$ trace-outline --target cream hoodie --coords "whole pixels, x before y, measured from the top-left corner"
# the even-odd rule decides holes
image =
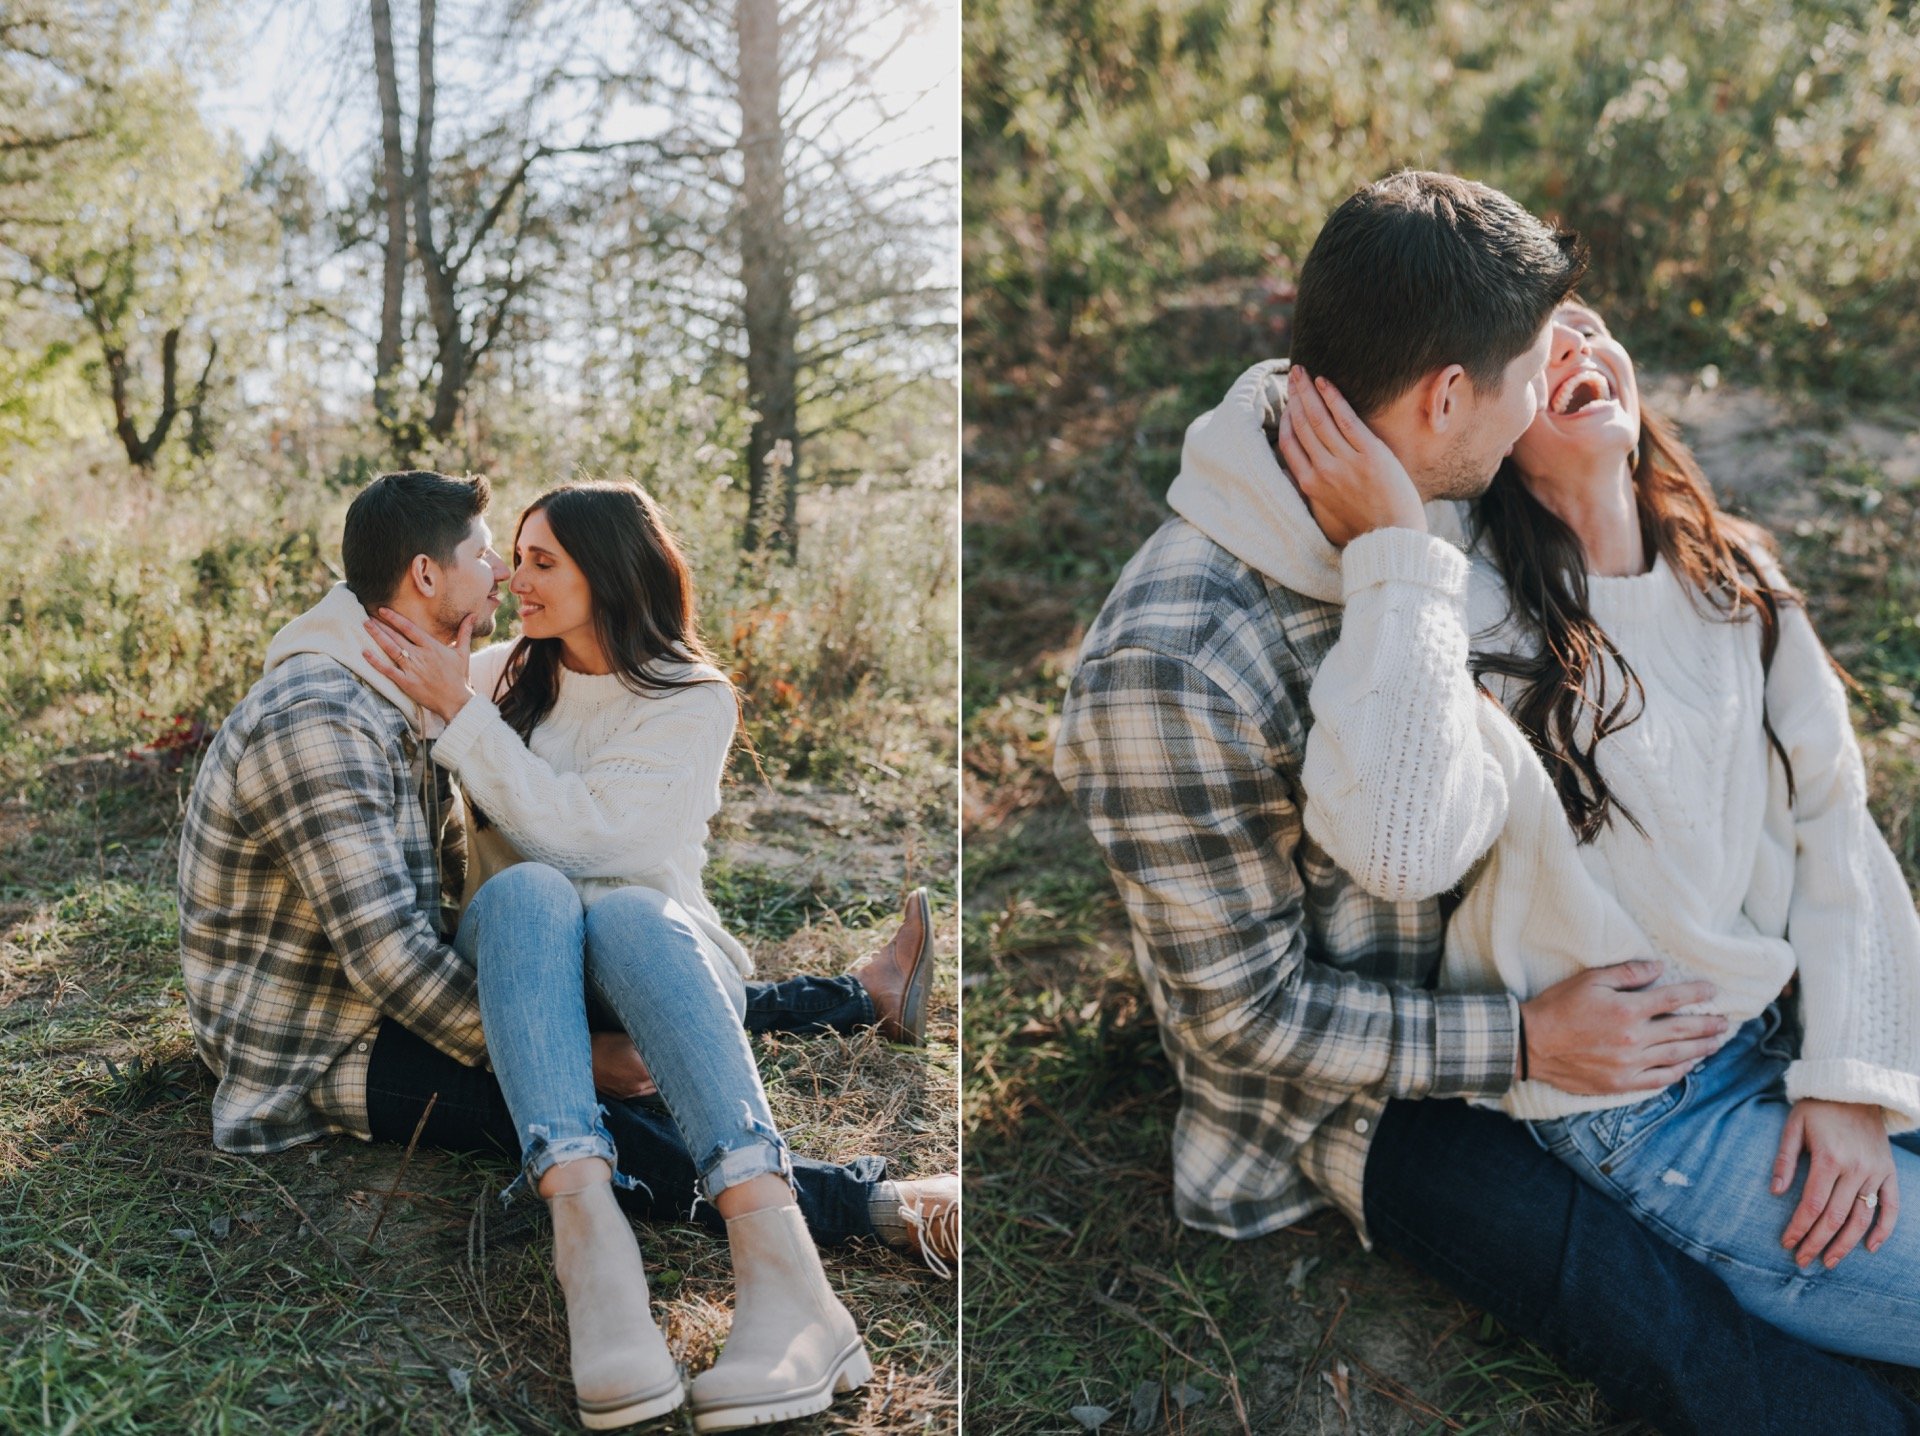
[[[370,615],[345,582],[335,584],[320,603],[287,623],[274,636],[267,651],[264,669],[267,673],[299,654],[312,652],[335,660],[407,717],[417,734],[428,739],[436,738],[443,727],[437,716],[420,707],[366,661],[364,654],[374,641],[363,627]]]

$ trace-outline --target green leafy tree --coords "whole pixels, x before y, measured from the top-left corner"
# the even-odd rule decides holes
[[[10,330],[39,344],[28,364],[43,369],[68,353],[83,359],[81,373],[109,408],[111,430],[134,468],[150,472],[169,440],[184,429],[203,450],[211,441],[204,410],[218,378],[222,345],[248,322],[254,285],[269,257],[270,227],[265,209],[248,189],[238,146],[213,134],[199,116],[194,88],[177,65],[133,60],[134,12],[103,10],[93,18],[108,43],[87,50],[87,31],[48,26],[28,36],[16,31],[9,69],[13,103],[40,98],[42,144],[36,157],[1,176],[0,247],[11,289]]]

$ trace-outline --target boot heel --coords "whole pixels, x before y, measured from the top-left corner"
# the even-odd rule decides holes
[[[870,1359],[863,1347],[855,1350],[841,1365],[833,1383],[833,1391],[836,1395],[850,1392],[871,1381],[874,1373]]]

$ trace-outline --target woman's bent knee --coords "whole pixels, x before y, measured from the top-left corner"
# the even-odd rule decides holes
[[[522,862],[488,879],[468,904],[461,925],[458,947],[484,970],[503,958],[522,965],[545,959],[577,967],[582,958],[584,915],[580,899],[570,880],[551,866]]]
[[[589,975],[606,988],[618,989],[622,979],[643,981],[656,996],[664,996],[681,983],[694,982],[703,987],[716,982],[737,1016],[744,1014],[745,988],[731,963],[714,951],[686,907],[654,889],[632,887],[599,898],[585,916],[585,933]]]
[[[657,889],[641,886],[628,886],[603,895],[594,904],[588,915],[590,923],[626,922],[674,922],[685,923],[688,919],[684,909],[665,893]]]
[[[542,863],[523,862],[503,870],[484,883],[470,905],[485,905],[489,907],[511,904],[517,907],[531,905],[563,915],[578,916],[581,912],[580,898],[570,879],[553,867]]]
[[[628,887],[599,898],[584,916],[588,949],[650,959],[700,955],[701,937],[687,909],[663,893],[645,887]]]

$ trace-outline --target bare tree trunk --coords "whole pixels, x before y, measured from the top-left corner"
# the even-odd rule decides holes
[[[412,177],[414,208],[415,243],[422,262],[430,315],[438,342],[438,370],[434,408],[427,424],[434,438],[445,440],[453,431],[468,383],[469,358],[456,299],[456,275],[450,270],[435,241],[431,203],[432,134],[435,106],[434,52],[435,0],[420,0],[419,89]]]
[[[782,508],[782,536],[789,558],[796,561],[799,534],[798,505],[800,486],[800,456],[799,441],[797,436],[788,448],[788,461],[782,474],[783,503]],[[796,365],[793,370],[796,386],[798,370]],[[795,408],[797,429],[797,402]]]
[[[217,359],[218,347],[217,336],[209,335],[207,357],[188,406],[189,426],[187,438],[188,450],[195,458],[205,458],[213,452],[214,444],[212,430],[207,421],[205,408],[212,374]]]
[[[116,432],[131,463],[140,470],[150,471],[179,411],[177,400],[177,365],[180,330],[177,326],[165,331],[162,342],[162,402],[160,411],[147,435],[142,437],[132,413],[126,351],[96,322],[108,371]]]
[[[737,44],[737,94],[740,107],[743,178],[738,210],[747,351],[748,402],[755,415],[748,455],[749,512],[741,544],[749,553],[774,546],[797,552],[794,512],[797,498],[797,372],[791,239],[788,231],[785,138],[780,106],[781,42],[778,0],[737,0],[734,21]]]
[[[402,359],[404,286],[408,239],[406,168],[401,135],[401,119],[389,0],[371,0],[374,52],[381,116],[382,159],[380,181],[385,214],[381,324],[377,347],[374,397],[377,414],[390,433],[397,428],[398,403],[395,391]]]

